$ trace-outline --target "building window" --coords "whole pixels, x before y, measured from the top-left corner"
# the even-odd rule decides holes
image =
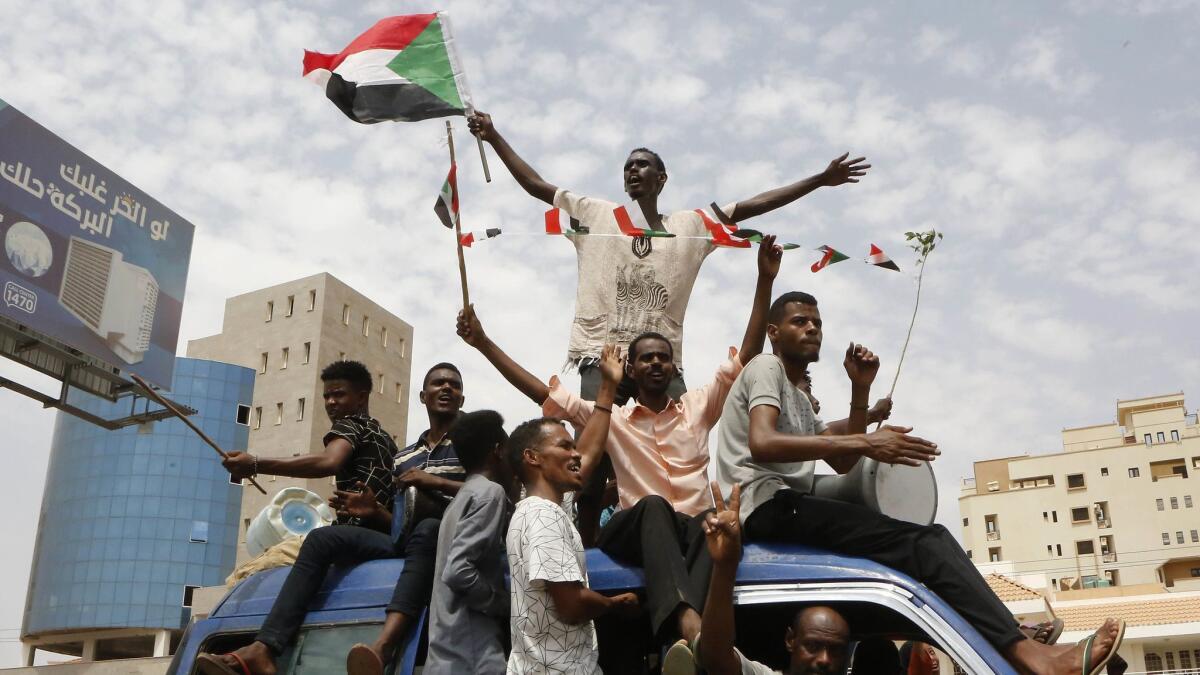
[[[370,324],[369,317],[364,315],[362,322],[362,335],[365,337],[369,336],[369,328]]]
[[[1180,661],[1180,668],[1183,670],[1190,670],[1192,666],[1191,652],[1182,649],[1179,653]]]
[[[303,421],[305,417],[306,398],[299,398],[297,405],[297,421]]]
[[[1165,509],[1164,505],[1164,501],[1161,497],[1156,500],[1156,505],[1157,511],[1164,511]]]
[[[1171,430],[1170,435],[1171,433],[1171,440],[1174,442],[1180,442],[1180,435],[1178,430]]]
[[[282,357],[281,362],[280,369],[286,369],[288,364],[289,348],[285,347],[282,350]]]
[[[399,382],[395,384],[396,398],[396,403],[403,403],[403,391],[402,386]]]
[[[283,418],[283,402],[277,403],[275,425],[281,425]]]
[[[248,426],[250,421],[250,407],[243,404],[237,404],[235,422],[240,425]]]
[[[1109,475],[1109,471],[1107,467],[1102,467],[1101,470],[1101,476],[1105,476],[1105,477]]]
[[[1193,529],[1190,532],[1191,543],[1200,543],[1200,531]]]
[[[269,353],[264,351],[261,355],[260,374],[264,374],[267,372],[269,359]]]
[[[989,548],[989,560],[992,562],[999,562],[1001,559],[1001,549],[998,547],[994,548]]]
[[[399,350],[401,358],[404,358],[406,355],[406,344],[405,340],[401,339],[399,343]]]
[[[344,303],[342,313],[342,321],[343,325],[349,325],[350,319],[350,306]]]
[[[1051,516],[1053,524],[1058,522],[1057,516],[1057,512],[1055,511],[1051,511]]]
[[[1150,653],[1145,653],[1145,661],[1147,672],[1153,673],[1162,671],[1162,658],[1156,654]]]
[[[1170,545],[1170,536],[1168,532],[1161,532],[1162,542],[1163,545]]]
[[[1061,544],[1056,544],[1056,552],[1057,556],[1061,557],[1062,555],[1062,549]]]
[[[182,607],[191,608],[193,604],[194,591],[198,589],[198,586],[185,585],[184,588],[182,603]]]
[[[389,337],[387,328],[383,327],[381,330],[381,343],[383,348],[386,349],[388,345],[388,337]]]
[[[969,549],[966,551],[968,559],[972,559],[973,557],[973,551]],[[1192,575],[1195,576],[1200,576],[1200,575]]]
[[[1068,490],[1075,489],[1080,489],[1085,487],[1085,480],[1083,474],[1071,474],[1067,476],[1067,484]]]
[[[266,316],[265,321],[269,322],[273,319],[273,314],[274,304],[272,300],[267,302]]]
[[[1173,510],[1177,510],[1179,508],[1178,497],[1170,497],[1170,505]]]
[[[1144,436],[1144,442],[1146,446],[1151,446],[1153,442],[1152,438],[1152,434],[1146,433]]]
[[[1176,531],[1176,543],[1181,544],[1185,543],[1185,540],[1183,531]]]
[[[1176,669],[1174,656],[1173,652],[1168,651],[1164,653],[1166,670],[1170,671],[1174,671]]]
[[[1160,431],[1156,433],[1156,439],[1158,443],[1165,443],[1165,436],[1164,432]]]
[[[969,519],[964,517],[962,520],[962,525],[964,528],[969,526]]]
[[[1044,521],[1048,521],[1049,519],[1049,515],[1047,511],[1043,511],[1043,519]]]
[[[310,362],[311,354],[311,342],[304,342],[303,360],[303,364],[307,364]]]
[[[1094,553],[1094,542],[1091,540],[1083,540],[1079,541],[1076,541],[1076,549],[1077,555],[1085,555]]]
[[[1140,476],[1140,472],[1139,468],[1135,467],[1128,468],[1128,476],[1131,478],[1136,478]]]
[[[1072,523],[1077,523],[1090,521],[1090,510],[1086,507],[1076,507],[1071,509],[1071,515]]]
[[[999,481],[989,481],[987,484],[987,490],[990,492],[994,492],[999,491]]]
[[[1047,555],[1052,557],[1053,553],[1053,549],[1052,545],[1047,545]]]
[[[208,539],[209,523],[206,521],[193,521],[191,527],[189,538],[189,542],[202,543],[207,543]]]
[[[316,306],[316,290],[309,290],[309,296],[308,311],[313,311]]]
[[[288,317],[292,316],[294,311],[295,299],[294,295],[288,295],[286,303],[286,309],[285,316]]]
[[[258,430],[261,426],[262,420],[262,407],[255,407],[254,421],[253,428]]]
[[[1200,567],[1196,568],[1191,568],[1190,571],[1190,575],[1193,577],[1200,577]]]
[[[347,354],[343,351],[339,351],[338,361],[344,361]]]
[[[1184,502],[1185,508],[1193,508],[1193,503],[1191,495],[1184,495]]]

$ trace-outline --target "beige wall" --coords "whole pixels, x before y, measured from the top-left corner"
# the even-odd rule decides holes
[[[250,423],[249,452],[263,456],[284,457],[323,451],[322,439],[330,427],[321,398],[320,372],[324,366],[341,358],[361,361],[369,368],[376,383],[371,402],[371,413],[400,444],[405,440],[411,369],[412,327],[329,274],[320,274],[227,299],[221,334],[189,341],[187,356],[225,361],[253,368],[257,371]],[[332,478],[306,480],[265,475],[258,480],[268,492],[266,496],[251,488],[244,489],[239,536],[244,542],[246,525],[280,489],[291,486],[303,487],[328,497],[332,489]],[[245,547],[239,547],[238,562],[246,560]],[[300,399],[304,399],[304,418],[299,420]],[[288,350],[286,369],[283,354],[284,347]],[[266,369],[262,369],[264,352],[267,356]],[[305,363],[305,343],[310,355]],[[293,305],[289,315],[289,296]],[[268,302],[272,304],[268,321]]]
[[[5,675],[161,675],[167,671],[171,657],[129,659],[95,662],[77,662],[52,665],[1,669]]]
[[[959,498],[963,543],[977,563],[987,562],[989,549],[1000,548],[1001,559],[1011,561],[1020,573],[1041,572],[1053,580],[1094,575],[1103,578],[1105,571],[1115,571],[1119,585],[1160,583],[1156,571],[1164,560],[1200,553],[1200,544],[1191,540],[1191,532],[1200,528],[1200,479],[1193,458],[1200,458],[1200,428],[1186,414],[1182,394],[1119,403],[1118,417],[1127,420],[1130,426],[1100,425],[1063,430],[1064,452],[978,462],[975,466],[976,485]],[[1184,458],[1189,476],[1153,479],[1151,463]],[[1051,475],[1054,485],[1019,488],[1019,479]],[[1069,489],[1067,475],[1083,474],[1084,487]],[[1093,554],[1076,554],[1076,542],[1092,542]],[[990,539],[984,521],[993,514],[999,526]],[[1072,509],[1085,508],[1087,519],[1072,523]],[[1104,559],[1101,537],[1111,537],[1110,557]],[[986,480],[999,480],[1001,491],[987,493]],[[1096,518],[1096,504],[1103,504],[1107,525]],[[1150,447],[1143,442],[1145,432],[1153,435]],[[1171,429],[1179,432],[1179,442],[1171,442]],[[1162,431],[1166,442],[1157,442],[1157,432]],[[1157,510],[1157,499],[1163,499],[1163,511]],[[1163,545],[1162,533],[1169,535],[1169,544]]]

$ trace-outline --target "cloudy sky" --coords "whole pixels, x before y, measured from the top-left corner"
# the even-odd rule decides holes
[[[810,175],[843,151],[866,155],[875,167],[861,184],[820,191],[752,225],[808,246],[827,244],[861,255],[875,242],[911,272],[903,232],[936,227],[947,235],[928,266],[922,309],[897,393],[895,418],[940,443],[941,522],[956,523],[957,485],[975,459],[1056,449],[1061,428],[1112,420],[1117,399],[1181,391],[1199,395],[1195,262],[1200,252],[1200,80],[1200,5],[1190,0],[1078,0],[1062,3],[887,3],[861,8],[773,1],[668,4],[489,0],[449,3],[475,99],[522,154],[552,183],[601,197],[621,198],[620,166],[629,148],[645,144],[664,155],[670,175],[661,206],[672,210],[728,202]],[[513,423],[537,412],[453,335],[457,283],[453,244],[430,210],[447,166],[440,122],[359,126],[347,120],[299,73],[303,48],[336,52],[379,17],[429,10],[408,2],[24,2],[0,0],[0,96],[189,219],[197,226],[180,341],[219,332],[224,297],[319,272],[331,272],[415,326],[414,373],[443,358],[464,367],[469,407],[495,406]],[[467,253],[473,299],[491,334],[530,369],[548,376],[562,364],[575,287],[574,249],[562,240],[508,235]],[[805,289],[819,297],[826,324],[826,359],[815,368],[815,388],[830,416],[844,415],[849,390],[837,354],[852,339],[881,353],[880,392],[887,389],[907,327],[915,285],[913,278],[848,261],[814,276],[812,251],[788,252],[776,290]],[[12,470],[0,472],[0,493],[9,497],[0,574],[0,666],[13,665],[53,417],[22,396],[0,391],[0,422]],[[688,381],[701,383],[740,336],[755,276],[752,253],[719,249],[701,271],[686,324]],[[485,185],[473,147],[460,142],[464,226],[535,233],[544,207],[519,190],[493,155],[493,183]],[[47,387],[27,372],[5,365],[2,374]],[[415,401],[409,436],[423,429]]]

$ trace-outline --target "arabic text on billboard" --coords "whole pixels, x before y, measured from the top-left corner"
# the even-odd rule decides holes
[[[194,227],[187,221],[14,108],[0,101],[0,231],[6,255],[0,259],[1,315],[125,371],[136,373],[158,386],[170,386]]]

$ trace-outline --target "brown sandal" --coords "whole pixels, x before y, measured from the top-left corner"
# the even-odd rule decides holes
[[[225,656],[231,656],[238,662],[239,670],[235,670],[223,662],[217,655],[205,653],[200,654],[196,659],[197,669],[201,675],[253,675],[245,661],[235,652],[230,652]]]
[[[362,643],[356,643],[350,650],[347,656],[346,667],[348,675],[384,675],[384,664],[378,654],[367,645]]]

